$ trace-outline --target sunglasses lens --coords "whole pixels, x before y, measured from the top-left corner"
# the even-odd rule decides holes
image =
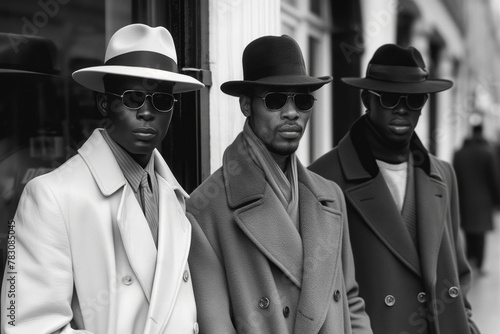
[[[391,109],[397,106],[401,96],[400,94],[388,93],[382,93],[380,97],[380,101],[381,105],[385,108]]]
[[[272,110],[279,109],[280,109],[286,104],[288,97],[286,94],[280,93],[268,93],[265,97],[265,104],[267,108]]]
[[[123,103],[127,108],[136,109],[140,108],[143,105],[145,101],[146,95],[144,92],[138,91],[125,91],[123,95],[123,100],[122,98]]]
[[[294,98],[295,104],[298,109],[304,111],[309,110],[313,107],[315,99],[314,98],[311,94],[296,94]]]
[[[421,109],[424,105],[427,99],[427,94],[409,94],[407,97],[407,103],[409,108],[412,109]]]
[[[175,101],[174,96],[171,95],[166,93],[154,93],[153,96],[153,104],[157,110],[162,111],[168,111],[172,109]]]

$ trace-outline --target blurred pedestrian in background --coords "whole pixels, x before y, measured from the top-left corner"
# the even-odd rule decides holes
[[[453,163],[456,173],[458,184],[460,205],[461,225],[466,235],[467,256],[472,266],[476,268],[479,273],[483,273],[482,268],[484,256],[486,232],[493,230],[494,210],[500,199],[500,168],[494,147],[483,136],[483,127],[481,123],[472,127],[472,135],[464,141],[463,146],[455,153]]]

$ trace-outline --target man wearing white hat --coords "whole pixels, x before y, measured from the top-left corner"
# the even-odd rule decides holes
[[[171,35],[165,28],[134,24],[118,30],[111,38],[107,48],[104,65],[82,69],[73,73],[73,78],[82,85],[99,93],[97,100],[98,108],[107,121],[105,129],[96,129],[76,155],[55,171],[28,182],[21,199],[12,225],[15,233],[15,262],[6,270],[2,292],[2,333],[117,333],[121,334],[154,333],[198,333],[195,303],[187,261],[191,240],[191,225],[185,215],[184,201],[188,196],[176,180],[162,157],[156,149],[166,134],[171,120],[175,100],[172,94],[200,89],[204,85],[191,77],[177,73],[176,52]]]

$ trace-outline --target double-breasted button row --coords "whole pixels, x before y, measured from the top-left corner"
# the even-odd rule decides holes
[[[387,306],[392,307],[396,302],[396,298],[392,295],[387,295],[384,300],[384,302]],[[427,296],[425,292],[420,292],[419,294],[418,292],[417,298],[418,302],[423,303],[425,303],[427,300]]]
[[[459,296],[460,292],[459,288],[455,286],[453,286],[449,288],[448,292],[449,296],[453,298],[457,298]],[[388,306],[393,306],[396,302],[396,298],[392,295],[387,295],[384,300],[385,304]],[[418,293],[417,298],[418,302],[423,303],[427,302],[427,295],[425,292],[422,292]]]

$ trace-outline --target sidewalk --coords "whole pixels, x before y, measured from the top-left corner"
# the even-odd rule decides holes
[[[473,319],[478,326],[482,334],[500,334],[500,213],[497,213],[495,219],[495,230],[487,234],[483,274],[482,276],[474,270],[473,277],[473,284],[468,296],[468,298],[471,303],[473,315]]]

